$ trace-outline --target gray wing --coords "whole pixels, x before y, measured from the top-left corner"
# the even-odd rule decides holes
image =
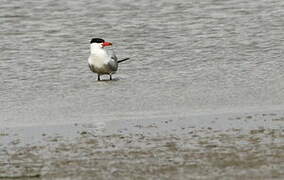
[[[114,51],[112,50],[107,50],[108,55],[112,58],[110,59],[114,59],[112,60],[117,61],[117,58]]]
[[[112,71],[116,71],[118,67],[118,61],[117,63],[118,59],[115,54],[113,50],[109,50],[107,51],[111,59],[112,60],[108,63],[110,68],[111,68]]]

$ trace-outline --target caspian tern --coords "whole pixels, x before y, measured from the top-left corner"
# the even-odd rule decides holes
[[[113,45],[112,44],[111,42],[107,42],[103,39],[99,38],[93,38],[90,42],[90,55],[88,59],[88,62],[90,70],[98,75],[98,81],[101,81],[100,76],[106,74],[110,75],[110,80],[112,80],[112,74],[113,74],[117,71],[118,67],[118,63],[128,60],[130,58],[121,59],[123,60],[118,60],[118,59],[113,51],[104,47],[109,46]]]

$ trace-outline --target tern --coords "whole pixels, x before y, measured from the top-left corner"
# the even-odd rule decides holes
[[[108,46],[112,46],[112,42],[107,42],[103,39],[99,38],[92,38],[90,42],[90,55],[88,59],[88,63],[89,67],[92,72],[97,73],[98,77],[97,80],[99,81],[101,80],[100,76],[105,74],[109,75],[111,81],[112,79],[112,74],[116,73],[116,72],[118,68],[118,64],[129,59],[130,58],[127,58],[119,60],[118,59],[115,54],[114,51],[106,48],[104,48]]]

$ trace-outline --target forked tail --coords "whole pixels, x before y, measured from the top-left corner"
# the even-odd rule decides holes
[[[131,58],[126,58],[122,59],[117,61],[119,63],[120,63],[130,59]]]

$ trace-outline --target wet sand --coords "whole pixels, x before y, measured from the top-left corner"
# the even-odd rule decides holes
[[[284,151],[283,134],[284,116],[280,111],[267,113],[237,113],[202,116],[191,116],[176,118],[137,120],[123,120],[92,124],[73,124],[57,126],[39,127],[32,127],[2,128],[0,135],[1,144],[0,149],[0,179],[7,180],[13,178],[22,180],[31,178],[36,180],[87,179],[284,179]]]

